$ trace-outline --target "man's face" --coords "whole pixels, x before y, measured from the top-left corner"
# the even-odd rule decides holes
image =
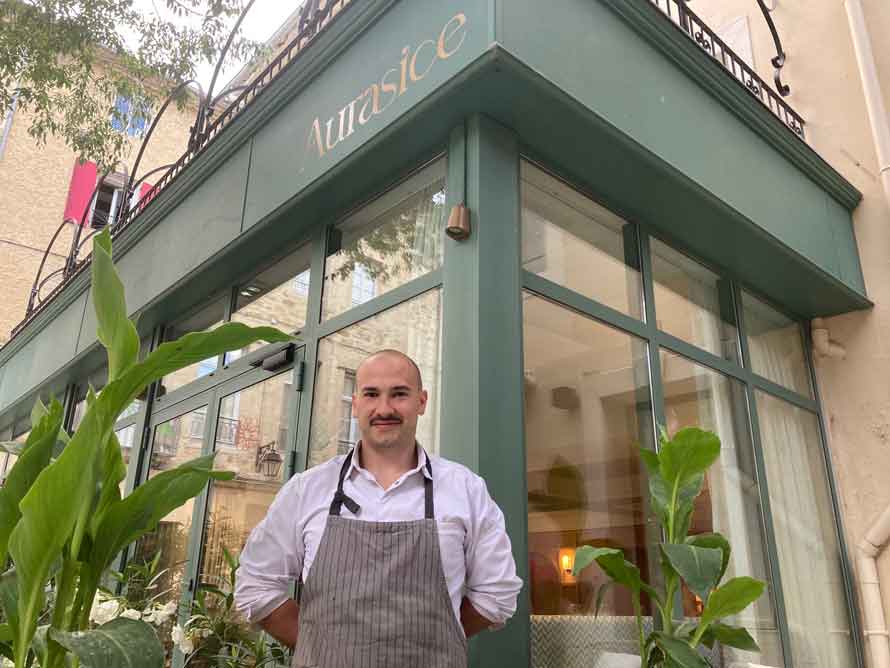
[[[353,415],[357,418],[363,443],[371,447],[392,447],[398,445],[414,445],[418,417],[424,414],[427,401],[427,392],[420,389],[418,376],[411,363],[398,355],[383,354],[370,358],[359,368],[356,378],[356,393],[353,397]]]

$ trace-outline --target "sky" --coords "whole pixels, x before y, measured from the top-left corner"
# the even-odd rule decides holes
[[[302,4],[302,0],[256,0],[246,17],[242,26],[242,32],[249,39],[264,42],[279,28],[286,18]],[[146,12],[152,12],[157,11],[162,17],[172,19],[173,15],[167,12],[164,0],[135,0],[134,5]],[[216,93],[223,91],[225,86],[239,71],[244,63],[238,63],[223,69],[219,77],[216,87]],[[201,65],[198,70],[198,79],[205,89],[209,86],[215,64]]]

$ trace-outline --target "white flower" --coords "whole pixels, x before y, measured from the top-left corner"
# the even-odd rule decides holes
[[[95,624],[100,626],[119,616],[121,611],[121,607],[116,599],[105,599],[98,593],[91,606],[90,619]]]
[[[204,629],[199,630],[200,635],[202,638],[206,638],[213,634],[212,629],[208,628],[204,628]]]
[[[171,638],[174,644],[178,646],[183,653],[190,654],[194,649],[193,639],[187,634],[179,624],[175,624],[171,632]]]
[[[177,612],[177,603],[174,601],[170,601],[163,605],[155,603],[145,609],[142,614],[145,622],[158,626],[161,626]]]
[[[142,613],[135,609],[127,609],[121,612],[119,616],[125,618],[139,621],[142,617]]]
[[[0,657],[0,668],[14,668],[14,662],[5,657]]]

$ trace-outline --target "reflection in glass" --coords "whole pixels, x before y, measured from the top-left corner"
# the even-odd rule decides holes
[[[235,307],[231,320],[253,326],[266,325],[276,327],[290,334],[298,332],[306,324],[309,290],[309,282],[310,246],[306,245],[237,288]],[[226,364],[263,346],[266,342],[257,342],[242,350],[226,353]]]
[[[218,418],[215,467],[235,472],[235,479],[227,481],[211,481],[201,557],[200,583],[219,588],[229,593],[229,568],[223,549],[238,557],[250,532],[262,519],[281,485],[285,449],[287,445],[291,372],[286,372],[273,378],[223,398]],[[235,420],[234,437],[231,443],[223,432],[229,428],[230,420]],[[208,597],[208,604],[212,606],[219,602],[215,597]],[[230,417],[222,416],[227,404]],[[248,625],[244,620],[244,632],[248,633]]]
[[[174,341],[188,333],[208,331],[225,321],[227,294],[216,299],[208,305],[192,315],[167,326],[164,333],[164,342]],[[218,365],[218,357],[212,357],[169,374],[162,379],[162,389],[161,394],[167,394],[215,371]]]
[[[730,283],[693,260],[652,238],[651,243],[652,266],[657,322],[659,329],[723,358],[734,361],[739,360],[737,334]]]
[[[683,427],[693,426],[715,432],[722,440],[721,458],[709,469],[702,494],[697,500],[690,530],[691,534],[719,532],[728,538],[733,548],[724,581],[737,576],[749,576],[770,582],[761,517],[760,499],[748,419],[745,389],[742,383],[662,349],[660,354],[668,433],[673,434]],[[777,666],[782,664],[782,650],[770,596],[768,592],[740,615],[724,621],[731,624],[746,626],[763,651],[759,654],[737,651],[727,647],[722,648],[723,658],[727,664],[737,661]],[[684,590],[684,611],[687,616],[700,616],[703,602],[689,590]]]
[[[631,316],[641,318],[641,282],[633,229],[627,222],[555,178],[524,161],[521,167],[522,232],[522,262],[524,269]]]
[[[326,262],[323,296],[323,320],[335,316],[438,268],[442,264],[444,226],[446,221],[445,192],[445,161],[439,160],[360,210],[334,229],[333,239],[339,238],[339,243]]]
[[[794,665],[822,668],[851,668],[856,665],[849,611],[842,576],[840,546],[836,531],[837,523],[831,501],[829,482],[822,451],[818,416],[758,390],[756,397],[769,492],[787,619],[790,629]]]
[[[121,429],[114,431],[121,447],[121,452],[124,463],[129,466],[132,451],[135,443],[136,425],[132,424]],[[120,483],[121,494],[124,494],[126,484],[126,480],[122,480]]]
[[[752,370],[774,382],[805,396],[812,397],[812,390],[803,342],[803,334],[799,324],[743,290],[742,299],[745,326],[749,348]]]
[[[440,385],[441,371],[440,360],[441,297],[438,289],[426,293],[324,338],[320,341],[311,426],[309,465],[314,466],[335,456],[349,451],[357,437],[357,429],[349,426],[351,419],[351,405],[343,393],[352,389],[357,367],[367,356],[382,349],[395,349],[403,352],[413,359],[421,370],[424,387],[429,395],[426,413],[418,420],[417,439],[429,452],[438,453]]]
[[[587,568],[577,579],[571,576],[571,562],[576,548],[583,545],[618,548],[646,574],[652,564],[647,545],[645,482],[638,453],[641,443],[651,446],[651,410],[645,342],[538,297],[528,294],[524,295],[524,370],[530,586],[532,614],[532,665],[544,665],[542,657],[563,651],[561,643],[571,642],[571,654],[577,661],[552,664],[557,666],[594,665],[601,651],[636,653],[636,624],[630,595],[620,587],[608,589],[598,617],[594,615],[596,590],[606,579],[598,568]],[[651,604],[644,598],[644,614],[651,615]]]
[[[185,577],[188,570],[188,543],[195,501],[190,500],[163,518],[155,531],[143,537],[138,544],[135,560],[138,564],[149,561],[161,551],[160,569],[166,571],[158,582],[158,591],[166,592],[160,603],[172,601],[180,602],[185,589]],[[194,437],[192,425],[197,422],[203,425],[206,406],[159,424],[154,428],[150,459],[149,479],[201,455],[204,434]],[[169,634],[176,619],[172,619],[158,630],[158,634],[165,646],[169,658],[172,646]]]

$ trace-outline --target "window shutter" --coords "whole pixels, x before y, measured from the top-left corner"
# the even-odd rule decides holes
[[[82,163],[76,160],[72,173],[64,215],[64,220],[71,220],[79,225],[84,219],[84,215],[89,206],[91,197],[95,188],[98,174],[97,165],[89,161]]]
[[[148,204],[155,195],[155,190],[153,185],[147,182],[142,182],[140,186],[139,193],[140,210]]]

